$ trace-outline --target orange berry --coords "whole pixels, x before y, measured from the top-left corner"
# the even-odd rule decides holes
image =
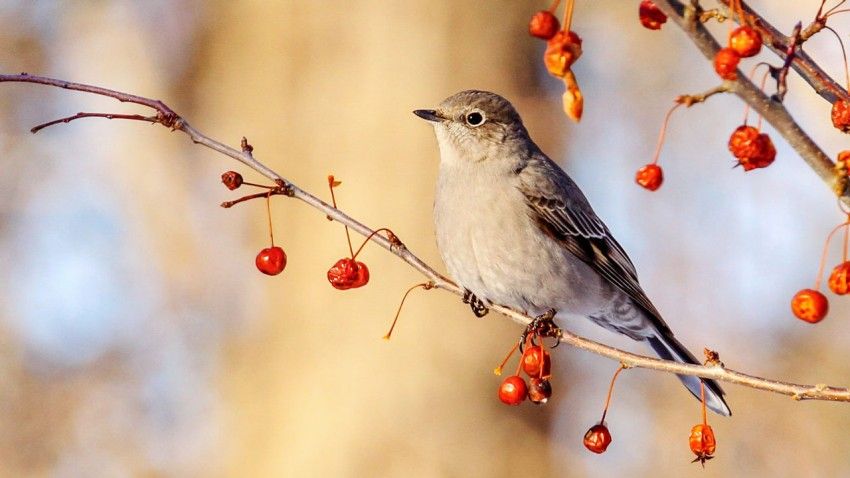
[[[529,33],[533,36],[544,40],[548,40],[555,36],[560,29],[560,23],[557,17],[550,11],[545,10],[536,13],[532,17],[529,24]]]
[[[525,380],[517,375],[513,375],[506,378],[500,386],[498,394],[500,400],[505,404],[514,406],[519,405],[526,399],[528,390]]]
[[[741,26],[729,33],[729,46],[740,58],[752,57],[759,53],[762,46],[762,36],[756,29],[750,26]]]
[[[831,117],[834,127],[845,133],[850,132],[850,104],[844,100],[838,99],[832,106]]]
[[[794,315],[801,320],[810,323],[818,323],[827,315],[829,308],[828,299],[821,292],[811,289],[805,289],[796,293],[792,299],[791,304],[791,308]]]
[[[829,289],[838,295],[845,295],[850,294],[850,261],[846,261],[835,267],[831,273],[828,282]]]
[[[650,0],[642,0],[639,6],[639,18],[642,25],[646,28],[652,30],[659,30],[663,24],[667,21],[667,16]]]
[[[704,460],[712,457],[716,450],[716,440],[711,426],[707,424],[698,424],[693,427],[690,434],[689,441],[690,448],[700,461],[704,461]]]
[[[776,150],[768,135],[751,126],[743,125],[737,128],[730,137],[728,144],[728,148],[737,159],[745,171],[769,166],[775,160],[776,154]]]
[[[549,73],[557,77],[562,78],[567,74],[573,64],[582,54],[581,46],[582,42],[581,38],[574,32],[561,30],[554,35],[547,43],[547,48],[544,54],[544,63]]]
[[[737,66],[740,61],[740,57],[734,49],[726,47],[718,51],[714,59],[714,69],[721,78],[727,80],[733,80],[737,79]]]
[[[545,378],[550,376],[551,361],[549,352],[545,350],[540,346],[533,346],[525,349],[522,356],[521,363],[523,371],[530,377],[536,377]]]
[[[583,442],[585,447],[592,452],[599,454],[604,453],[613,440],[610,433],[605,424],[599,423],[588,430],[584,436]]]
[[[639,185],[650,191],[655,191],[663,184],[663,172],[660,166],[653,164],[647,164],[637,171],[635,179]]]

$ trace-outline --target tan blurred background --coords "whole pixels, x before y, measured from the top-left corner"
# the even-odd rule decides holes
[[[686,435],[699,418],[699,407],[672,376],[642,370],[628,371],[620,379],[608,421],[615,442],[605,455],[592,455],[581,446],[582,433],[598,419],[615,362],[562,346],[555,355],[554,399],[545,407],[505,408],[495,397],[499,380],[490,373],[520,331],[502,316],[475,319],[456,297],[440,292],[412,294],[392,342],[380,341],[404,289],[422,278],[388,254],[370,246],[363,255],[373,279],[365,289],[337,292],[324,279],[325,270],[346,252],[342,228],[300,203],[279,198],[272,204],[277,237],[290,257],[285,273],[271,279],[255,271],[252,258],[268,241],[261,201],[223,211],[217,203],[235,197],[218,183],[218,174],[230,168],[259,179],[230,160],[191,144],[186,137],[140,123],[94,120],[53,127],[33,137],[27,130],[35,124],[79,111],[139,111],[113,101],[30,85],[2,84],[0,99],[0,476],[371,476],[834,476],[850,474],[850,406],[826,403],[796,403],[787,398],[727,385],[733,419],[712,418],[719,442],[717,456],[704,471],[692,463]],[[709,65],[672,25],[651,33],[637,24],[637,1],[577,1],[575,28],[584,38],[585,55],[575,67],[586,96],[585,119],[574,126],[560,113],[560,85],[541,68],[542,45],[525,34],[527,19],[547,1],[220,1],[180,0],[62,2],[3,0],[0,6],[0,72],[27,72],[100,85],[165,100],[201,131],[235,146],[245,134],[260,160],[301,186],[325,197],[325,176],[332,172],[344,181],[338,195],[341,207],[371,226],[390,226],[412,250],[441,270],[430,220],[438,153],[431,129],[409,113],[464,88],[494,89],[514,101],[541,147],[573,175],[637,264],[642,282],[679,337],[696,352],[706,345],[718,350],[729,367],[791,381],[849,384],[850,300],[833,299],[830,318],[814,327],[792,319],[787,304],[794,291],[812,284],[823,238],[840,219],[830,193],[778,137],[779,160],[769,169],[745,174],[733,169],[724,142],[741,119],[742,103],[728,96],[675,115],[662,159],[668,182],[653,195],[632,184],[633,170],[649,161],[661,118],[676,94],[702,91],[717,83]],[[827,105],[793,77],[787,104],[831,155],[848,145],[829,125]],[[762,1],[752,3],[787,32],[798,18],[810,19],[820,2]],[[838,47],[826,33],[805,46],[832,73],[842,72]],[[600,340],[641,352],[644,348],[581,323],[562,325]],[[848,16],[832,23],[842,33],[850,31]]]

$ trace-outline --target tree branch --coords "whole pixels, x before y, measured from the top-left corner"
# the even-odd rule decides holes
[[[797,123],[783,105],[769,97],[739,71],[736,80],[725,80],[726,86],[771,124],[775,129],[826,184],[833,191],[838,178],[832,161]],[[683,30],[708,60],[712,60],[721,47],[712,35],[699,20],[703,11],[696,0],[691,0],[689,6],[678,0],[654,0],[655,4],[675,23]],[[846,97],[848,93],[839,86],[806,55],[798,49],[792,65],[815,89],[824,98]],[[787,41],[779,43],[782,48],[771,45],[772,49],[784,60]],[[850,186],[844,192],[840,199],[846,204],[850,206]],[[758,17],[762,26],[770,25]]]
[[[0,75],[0,82],[24,82],[41,84],[111,97],[121,101],[131,102],[152,108],[157,112],[154,122],[187,134],[193,141],[239,161],[275,182],[285,195],[299,199],[333,219],[345,225],[394,254],[423,275],[437,287],[460,296],[464,295],[465,291],[424,262],[397,241],[382,236],[353,218],[286,180],[254,158],[250,147],[246,147],[247,142],[243,140],[242,151],[232,148],[202,134],[162,102],[102,88],[25,74],[17,75]],[[616,360],[628,367],[636,367],[718,380],[790,396],[798,400],[809,399],[850,402],[850,390],[824,385],[802,385],[767,379],[727,369],[720,363],[705,366],[685,364],[634,354],[581,337],[562,329],[558,334],[558,339],[562,342],[583,350]],[[534,318],[501,305],[492,305],[492,309],[505,315],[522,325],[528,325]]]

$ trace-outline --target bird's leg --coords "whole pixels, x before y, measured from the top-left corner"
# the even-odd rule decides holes
[[[551,337],[557,339],[561,336],[561,329],[555,324],[554,319],[556,312],[554,309],[549,309],[543,314],[536,317],[527,325],[520,338],[520,349],[525,345],[529,337],[536,338]],[[558,341],[550,348],[554,348],[559,345],[560,341]]]
[[[489,311],[489,309],[486,302],[482,300],[477,298],[470,290],[466,289],[463,296],[462,300],[464,304],[469,304],[472,311],[475,316],[479,318],[484,317]]]

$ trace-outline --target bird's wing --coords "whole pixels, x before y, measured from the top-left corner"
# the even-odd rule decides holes
[[[538,180],[533,188],[526,181],[519,187],[527,199],[531,216],[543,232],[563,245],[567,250],[587,264],[596,272],[625,293],[637,304],[657,320],[657,325],[663,329],[667,329],[657,310],[643,291],[639,284],[634,265],[621,246],[614,238],[606,226],[595,214],[578,188],[562,171],[558,178],[547,177],[549,184],[541,188]],[[578,193],[578,197],[561,199],[555,196],[564,195],[564,186]],[[551,184],[553,179],[565,180],[565,184]],[[565,201],[574,201],[568,205]]]

